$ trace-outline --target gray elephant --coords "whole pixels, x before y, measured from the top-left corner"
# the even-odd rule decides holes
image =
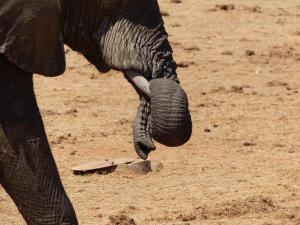
[[[122,71],[129,82],[133,85],[140,97],[140,103],[134,125],[133,136],[135,150],[141,158],[146,159],[149,153],[156,149],[152,138],[161,143],[168,146],[178,146],[188,142],[192,132],[192,124],[188,106],[188,99],[177,78],[176,65],[172,56],[172,50],[167,37],[157,0],[8,0],[0,2],[0,182],[17,206],[27,223],[33,225],[48,225],[52,224],[73,225],[78,223],[72,205],[63,188],[48,142],[41,116],[36,102],[33,85],[33,72],[48,76],[54,76],[62,74],[65,69],[65,63],[64,44],[81,53],[101,72],[106,72],[110,69]]]

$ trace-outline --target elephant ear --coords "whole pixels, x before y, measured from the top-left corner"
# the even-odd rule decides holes
[[[0,1],[0,54],[2,54],[10,61],[21,69],[31,73],[37,73],[45,75],[58,75],[64,72],[65,68],[65,58],[62,34],[61,35],[60,0],[14,0],[12,1]]]

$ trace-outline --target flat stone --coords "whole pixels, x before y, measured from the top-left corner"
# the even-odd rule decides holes
[[[125,174],[134,174],[143,175],[147,174],[152,171],[151,164],[152,163],[148,160],[143,160],[137,159],[139,160],[134,160],[134,161],[128,164],[122,164],[118,166],[117,167],[115,171],[116,173]]]
[[[141,175],[146,174],[152,171],[151,164],[152,163],[148,160],[144,161],[145,160],[130,158],[120,158],[116,159],[113,159],[99,160],[91,162],[88,162],[71,168],[71,169],[75,175],[84,175],[89,173],[93,173],[106,174],[114,172],[125,174],[139,174]]]
[[[116,159],[112,159],[112,160],[114,164],[115,165],[128,164],[136,160],[136,158],[120,158]]]
[[[98,161],[88,162],[71,168],[71,170],[76,171],[88,171],[98,169],[110,167],[114,166],[114,162],[110,160],[96,160]]]

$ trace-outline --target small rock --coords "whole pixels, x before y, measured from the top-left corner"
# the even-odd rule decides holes
[[[206,129],[205,127],[204,132],[208,133],[212,131],[211,130],[207,128]]]
[[[246,50],[245,55],[248,56],[252,56],[256,55],[255,51],[251,50]]]
[[[76,155],[77,151],[73,151],[69,154],[73,156]]]
[[[226,11],[233,10],[235,9],[235,5],[233,4],[223,4],[219,5],[216,5],[216,9],[217,7],[218,9]]]
[[[252,146],[256,146],[256,144],[250,142],[247,142],[243,143],[243,146],[247,147]]]

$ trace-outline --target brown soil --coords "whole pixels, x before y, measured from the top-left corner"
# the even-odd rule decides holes
[[[65,75],[54,78],[35,77],[36,93],[54,155],[65,187],[75,207],[80,223],[84,225],[102,225],[113,223],[111,215],[118,215],[115,220],[132,218],[139,225],[161,225],[165,224],[196,225],[300,225],[300,115],[299,77],[300,53],[300,2],[296,0],[283,1],[279,0],[266,1],[258,0],[247,1],[187,0],[182,1],[162,0],[160,2],[176,58],[180,66],[178,70],[182,84],[188,93],[194,125],[194,132],[191,141],[184,146],[172,149],[159,145],[157,151],[151,154],[149,159],[163,166],[153,172],[143,176],[117,173],[102,175],[74,176],[70,170],[72,166],[91,160],[135,156],[132,141],[132,124],[138,104],[138,98],[133,89],[125,80],[121,74],[113,71],[107,74],[100,74],[78,53],[67,51],[68,67]],[[5,192],[0,188],[0,224],[19,225],[24,223],[15,206]]]
[[[125,215],[120,214],[122,215],[111,216],[109,217],[110,221],[107,225],[136,225],[135,220]]]

